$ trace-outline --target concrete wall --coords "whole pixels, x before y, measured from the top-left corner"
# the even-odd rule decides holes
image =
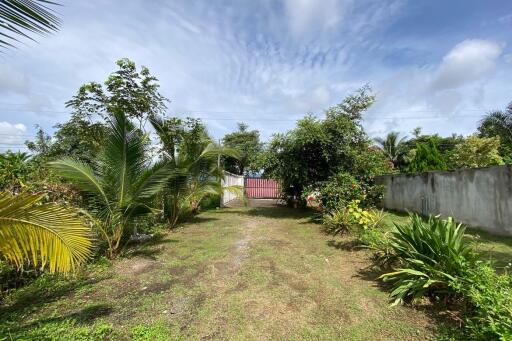
[[[440,214],[444,216],[452,216],[457,220],[470,226],[477,227],[495,234],[512,235],[512,166],[498,166],[494,167],[475,169],[467,169],[449,172],[445,171],[437,171],[421,173],[381,176],[377,178],[377,182],[385,186],[384,198],[382,204],[385,208],[403,211],[407,210],[425,214]]]

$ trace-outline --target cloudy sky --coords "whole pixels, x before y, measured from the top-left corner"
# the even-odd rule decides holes
[[[213,137],[219,138],[236,127],[236,122],[243,121],[262,132],[263,139],[292,127],[295,120],[308,112],[322,116],[322,110],[338,102],[350,92],[367,83],[372,86],[377,96],[377,103],[365,116],[365,127],[371,136],[382,135],[391,130],[408,134],[415,126],[421,126],[425,132],[446,135],[453,133],[470,134],[475,130],[478,121],[486,111],[505,107],[512,99],[512,0],[296,0],[136,1],[76,1],[66,0],[58,10],[64,22],[61,31],[49,37],[38,38],[38,43],[29,43],[0,57],[0,152],[9,147],[18,148],[20,143],[34,134],[36,124],[51,132],[54,124],[65,121],[70,116],[64,104],[84,82],[103,81],[114,68],[116,60],[125,56],[148,68],[160,79],[162,93],[172,101],[169,107],[170,115],[203,117]]]

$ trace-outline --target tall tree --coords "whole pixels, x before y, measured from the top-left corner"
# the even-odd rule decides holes
[[[500,146],[499,150],[500,154],[504,159],[507,164],[512,164],[512,104],[511,102],[504,111],[496,111],[488,113],[480,123],[478,129],[480,137],[493,137],[498,136],[500,139]]]
[[[388,159],[393,165],[395,168],[405,154],[406,150],[405,142],[407,138],[405,137],[399,138],[399,132],[389,132],[385,139],[381,138],[374,138],[375,142],[377,143],[379,147],[384,153]]]
[[[452,156],[452,162],[456,168],[472,168],[485,167],[505,164],[502,158],[499,154],[500,141],[499,137],[482,138],[474,135],[468,137],[465,141],[457,145]]]
[[[60,28],[61,22],[51,7],[59,4],[55,2],[46,0],[2,0],[0,3],[0,28],[3,30],[0,33],[0,49],[15,47],[15,44],[20,42],[19,38],[33,40],[32,34],[46,35],[56,31]]]
[[[258,130],[249,130],[248,124],[242,123],[238,123],[238,130],[234,132],[224,135],[223,142],[224,145],[238,150],[241,155],[239,159],[228,157],[224,158],[224,166],[226,170],[232,173],[242,175],[248,172],[256,172],[260,169],[255,164],[262,150],[262,144],[260,141],[260,134]]]
[[[415,149],[414,156],[408,167],[408,172],[423,172],[437,170],[447,170],[447,166],[445,161],[442,155],[437,147],[435,140],[431,139],[426,143],[417,143]]]
[[[138,121],[139,125],[139,129],[143,129],[146,122],[150,119],[165,112],[168,99],[163,96],[159,91],[160,86],[156,77],[152,76],[148,68],[142,66],[139,72],[134,62],[126,58],[116,61],[118,69],[109,75],[103,86],[96,82],[92,82],[82,85],[76,95],[65,104],[74,110],[75,115],[85,119],[98,115],[104,118],[115,112],[123,112],[128,118]]]
[[[370,176],[384,170],[387,166],[381,152],[372,151],[370,147],[370,140],[364,131],[361,124],[362,112],[369,108],[375,100],[368,87],[364,87],[353,94],[348,96],[339,104],[326,110],[324,120],[308,116],[297,122],[296,128],[284,134],[275,134],[263,153],[262,162],[265,176],[271,177],[280,181],[283,193],[288,200],[297,202],[301,197],[304,189],[319,182],[325,181],[334,174],[342,172],[360,176]]]

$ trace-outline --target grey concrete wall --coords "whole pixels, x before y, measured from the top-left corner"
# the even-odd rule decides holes
[[[382,176],[377,178],[377,182],[385,186],[384,198],[382,204],[384,208],[403,211],[407,210],[425,214],[440,214],[444,216],[452,216],[457,220],[471,226],[485,230],[495,234],[512,235],[512,166],[498,166],[489,168],[467,169],[452,171],[435,171],[431,172]]]

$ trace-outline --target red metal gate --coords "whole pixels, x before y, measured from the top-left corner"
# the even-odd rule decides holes
[[[279,183],[274,180],[269,179],[246,177],[245,180],[245,193],[248,198],[272,199],[276,199],[280,198],[280,188]]]

